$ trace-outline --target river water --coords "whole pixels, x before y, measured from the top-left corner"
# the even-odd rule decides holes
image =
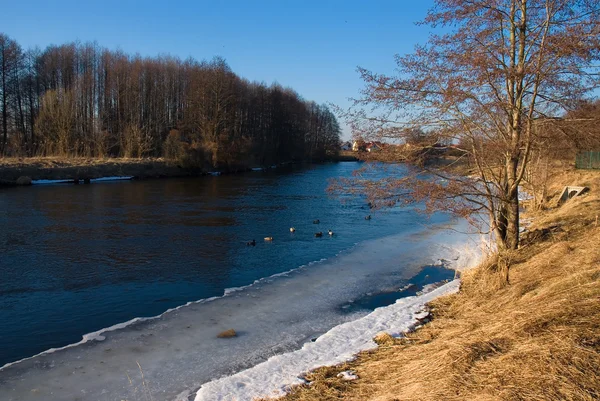
[[[330,179],[350,176],[359,163],[339,163],[307,166],[214,177],[14,188],[0,191],[0,367],[0,399],[89,400],[184,399],[205,382],[256,365],[272,355],[296,349],[336,325],[356,319],[406,293],[410,295],[429,282],[452,278],[452,272],[432,266],[438,259],[456,257],[457,236],[442,230],[452,224],[446,215],[435,215],[429,220],[409,209],[400,207],[374,214],[362,198],[332,199],[325,191]],[[216,334],[232,327],[239,333],[235,339],[216,339]],[[403,174],[403,168],[395,166],[394,174]],[[318,230],[325,234],[321,239],[314,236]],[[417,285],[400,291],[410,282]],[[246,244],[255,238],[256,246]]]

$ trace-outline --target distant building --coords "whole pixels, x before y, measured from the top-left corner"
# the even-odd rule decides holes
[[[360,139],[353,141],[352,146],[352,151],[357,152],[377,152],[381,150],[388,145],[378,141],[366,142]]]
[[[384,144],[378,141],[373,141],[375,142],[370,142],[366,144],[365,149],[368,152],[377,152],[382,150],[384,146]]]
[[[366,146],[367,144],[364,140],[360,139],[356,139],[358,140],[354,140],[352,144],[352,151],[357,152],[361,152],[366,150]]]
[[[353,144],[349,141],[347,141],[342,144],[340,148],[343,151],[348,151],[353,150]]]

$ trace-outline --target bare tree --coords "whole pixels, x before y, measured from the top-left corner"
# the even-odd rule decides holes
[[[599,85],[600,2],[584,0],[437,0],[423,22],[443,31],[438,35],[432,35],[426,45],[418,46],[413,54],[396,57],[397,76],[387,76],[359,69],[366,86],[362,96],[346,114],[356,134],[365,136],[368,132],[380,137],[404,138],[411,128],[421,127],[425,130],[434,130],[448,143],[458,144],[463,160],[469,160],[474,169],[471,177],[453,174],[450,166],[433,166],[428,169],[437,179],[417,174],[397,179],[389,179],[376,185],[361,180],[345,183],[355,190],[366,189],[374,202],[389,204],[396,202],[425,202],[429,210],[446,210],[466,217],[485,212],[490,216],[490,225],[500,249],[516,249],[519,243],[519,186],[523,179],[540,130],[536,130],[536,121],[563,114]]]
[[[75,110],[72,91],[63,92],[58,90],[50,90],[45,93],[42,99],[42,104],[38,118],[36,122],[37,125],[36,129],[44,145],[43,149],[46,154],[64,156],[71,156],[74,150],[73,145],[73,137],[75,134]]]
[[[18,116],[15,112],[15,100],[18,99],[20,108],[20,95],[18,92],[18,77],[22,54],[21,48],[16,42],[5,35],[0,33],[0,103],[2,123],[2,138],[0,146],[0,156],[6,152],[6,148],[8,141],[8,135],[11,122],[9,120],[12,116],[14,120],[13,125],[17,126]],[[14,113],[8,113],[12,107]]]

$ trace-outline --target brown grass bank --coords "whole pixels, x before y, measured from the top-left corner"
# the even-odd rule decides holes
[[[176,177],[181,176],[198,175],[202,171],[183,168],[175,164],[159,158],[134,159],[122,158],[108,158],[104,159],[84,158],[37,157],[33,158],[0,158],[0,184],[10,185],[15,183],[19,177],[28,177],[34,180],[44,179],[61,180],[96,178],[116,176],[132,176],[138,178]]]
[[[338,366],[321,368],[306,375],[311,384],[294,388],[283,400],[291,401],[338,400],[375,400],[379,401],[432,400],[600,400],[600,229],[598,219],[600,212],[600,172],[580,172],[571,170],[554,175],[550,188],[557,195],[563,185],[586,185],[592,189],[587,195],[571,199],[561,206],[526,216],[533,219],[528,241],[510,257],[510,285],[501,284],[496,271],[497,261],[492,259],[478,268],[464,274],[460,293],[437,300],[431,304],[434,320],[423,328],[401,339],[390,339],[374,351],[361,353],[355,361]],[[354,370],[360,379],[344,382],[336,374],[347,369]]]

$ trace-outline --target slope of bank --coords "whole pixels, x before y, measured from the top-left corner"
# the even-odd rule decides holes
[[[115,177],[126,176],[140,178],[179,177],[199,174],[202,172],[184,168],[160,158],[144,159],[112,158],[103,159],[83,158],[71,158],[42,157],[38,158],[0,158],[0,185],[14,185],[20,177],[28,177],[32,180],[80,180],[107,177]]]
[[[533,222],[524,236],[523,246],[506,260],[510,265],[510,284],[504,284],[499,279],[497,259],[492,259],[464,275],[460,293],[437,299],[431,303],[434,319],[423,328],[400,339],[390,339],[375,350],[360,353],[355,361],[332,367],[319,368],[305,376],[309,384],[296,387],[283,399],[287,401],[340,400],[554,400],[600,400],[600,230],[598,219],[600,212],[600,172],[567,171],[556,174],[550,188],[556,194],[566,185],[584,185],[592,189],[588,194],[571,199],[564,204],[544,212],[528,213]],[[359,377],[355,381],[337,375],[350,369]]]
[[[73,181],[83,181],[109,177],[130,177],[138,179],[199,176],[211,174],[234,173],[255,170],[263,170],[267,167],[240,167],[215,173],[200,167],[185,167],[175,162],[160,158],[108,158],[102,159],[92,158],[33,157],[31,158],[0,158],[0,186],[29,185],[33,181],[44,180],[55,181],[60,180]],[[323,160],[306,161],[310,163],[357,161],[358,159],[350,155],[333,155]],[[297,162],[284,162],[279,165],[288,165]],[[276,166],[266,166],[272,168]]]

